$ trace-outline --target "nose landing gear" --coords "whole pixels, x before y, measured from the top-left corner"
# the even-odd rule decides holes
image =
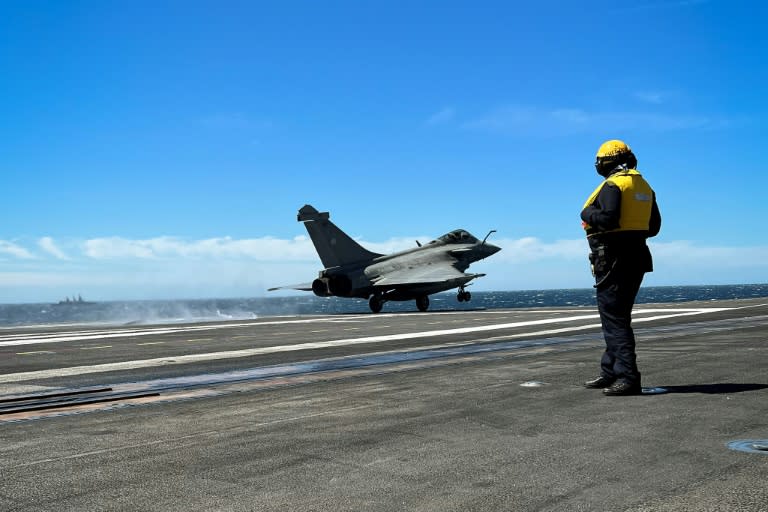
[[[471,299],[471,293],[468,291],[466,291],[464,286],[461,286],[458,291],[457,298],[458,302],[469,302]]]

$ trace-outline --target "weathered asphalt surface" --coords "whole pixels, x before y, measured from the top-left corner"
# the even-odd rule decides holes
[[[150,404],[123,404],[88,413],[63,410],[50,417],[0,415],[0,510],[317,511],[468,511],[598,510],[603,511],[768,511],[768,453],[745,453],[727,448],[732,440],[768,440],[768,299],[639,306],[634,318],[645,387],[666,387],[667,394],[609,398],[580,384],[597,373],[602,343],[595,319],[589,308],[287,318],[199,326],[200,330],[165,331],[135,326],[120,334],[111,329],[0,330],[0,396],[93,385],[119,385],[193,376],[209,377],[214,382],[183,381],[179,393],[193,389],[217,394],[206,398],[184,399],[167,388]],[[296,367],[278,377],[215,382],[235,370]],[[402,356],[407,349],[497,348],[491,352],[429,354],[414,360]],[[395,357],[389,363],[363,357],[374,353]]]

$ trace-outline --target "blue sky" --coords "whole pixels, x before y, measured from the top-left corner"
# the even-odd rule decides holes
[[[600,179],[592,165],[597,147],[607,138],[625,139],[637,153],[640,169],[657,192],[664,222],[661,235],[651,241],[657,270],[646,277],[645,285],[756,283],[768,281],[766,126],[768,77],[764,63],[768,46],[763,23],[768,10],[762,2],[703,0],[642,0],[635,2],[482,2],[428,1],[134,2],[0,1],[0,302],[52,301],[76,293],[98,300],[125,299],[264,296],[267,287],[311,280],[321,266],[295,213],[305,203],[313,204],[364,245],[381,252],[402,249],[462,226],[481,238],[490,228],[503,251],[471,268],[489,274],[475,284],[476,291],[588,287],[592,284],[578,212]]]

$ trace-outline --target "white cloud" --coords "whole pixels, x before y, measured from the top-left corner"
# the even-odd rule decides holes
[[[658,105],[663,103],[669,95],[666,93],[658,91],[639,91],[634,93],[634,97],[642,102],[647,103]]]
[[[105,285],[113,283],[115,280],[107,276],[100,276],[89,271],[84,273],[41,270],[35,271],[0,272],[0,287],[18,288],[37,287],[58,287],[62,286],[67,288],[98,285]]]
[[[21,259],[33,259],[36,257],[26,249],[18,245],[8,241],[0,240],[0,255],[5,254]]]
[[[84,242],[83,247],[85,255],[91,258],[98,259],[141,258],[151,258],[155,257],[152,246],[155,241],[162,239],[144,240],[130,240],[117,237],[101,238],[88,240]]]
[[[768,246],[731,247],[701,246],[689,241],[676,241],[670,242],[651,243],[655,257],[663,262],[665,266],[673,268],[706,268],[716,272],[718,268],[763,268],[765,272],[762,277],[764,281],[768,276]]]
[[[577,259],[585,258],[588,250],[586,241],[582,239],[574,240],[561,240],[549,243],[534,237],[526,237],[518,239],[502,239],[492,242],[503,249],[492,258],[514,264],[546,260],[558,260],[571,261]]]
[[[44,237],[38,240],[38,246],[44,251],[52,255],[58,259],[63,260],[69,259],[67,255],[60,249],[51,237]]]
[[[231,259],[246,258],[258,261],[283,260],[305,260],[316,257],[313,247],[307,237],[301,236],[288,240],[284,240],[268,237],[257,239],[243,239],[239,240],[226,237],[190,241],[173,237],[162,237],[140,240],[134,240],[117,237],[91,239],[83,242],[83,253],[90,258],[101,260],[144,259],[169,259],[173,258],[192,259]]]
[[[22,296],[32,301],[45,296],[50,300],[76,292],[90,298],[177,298],[243,296],[263,296],[267,288],[311,281],[322,267],[311,241],[305,235],[288,239],[268,238],[240,239],[221,237],[198,240],[187,240],[175,237],[132,239],[118,237],[90,239],[75,246],[72,241],[66,246],[68,259],[36,258],[23,248],[9,242],[0,242],[0,253],[13,254],[17,260],[6,260],[0,276],[0,296],[11,301]],[[502,251],[471,266],[470,271],[488,274],[473,285],[473,290],[528,290],[552,288],[589,288],[592,284],[587,256],[588,248],[585,239],[547,241],[534,237],[491,239]],[[732,284],[768,281],[768,246],[733,247],[704,245],[689,241],[658,241],[650,240],[656,271],[645,278],[645,286],[697,284]],[[395,238],[380,242],[357,241],[369,250],[385,254],[416,247],[416,239],[426,244],[431,238],[414,236]],[[61,245],[49,240],[45,245],[57,248]],[[75,247],[83,251],[75,255]]]

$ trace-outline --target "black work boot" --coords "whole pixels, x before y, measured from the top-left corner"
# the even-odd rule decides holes
[[[594,379],[585,382],[584,386],[591,389],[606,388],[611,385],[615,382],[615,378],[606,377],[606,376],[601,375]]]
[[[642,389],[639,383],[631,383],[624,381],[618,381],[603,390],[604,395],[609,396],[619,396],[638,395],[642,393]]]

